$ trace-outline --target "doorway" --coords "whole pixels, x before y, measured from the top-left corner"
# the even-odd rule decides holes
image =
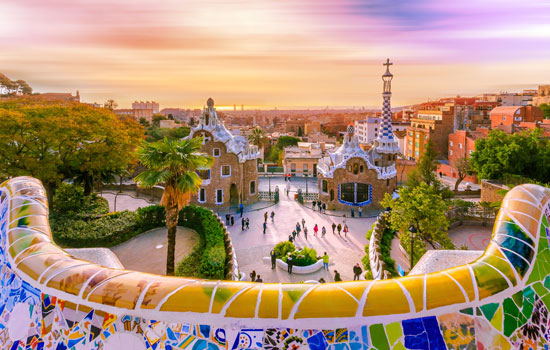
[[[239,199],[238,190],[236,184],[232,183],[230,187],[230,203],[231,205],[235,205],[239,204]]]

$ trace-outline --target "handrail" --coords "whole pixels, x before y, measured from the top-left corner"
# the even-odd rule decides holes
[[[538,251],[540,234],[545,214],[550,217],[550,189],[534,185],[523,185],[513,188],[504,199],[494,227],[491,242],[481,257],[474,262],[435,273],[384,280],[331,283],[311,285],[305,284],[260,283],[200,280],[156,275],[132,271],[111,269],[74,258],[53,243],[48,220],[48,209],[45,190],[39,180],[28,177],[18,177],[4,182],[0,187],[1,194],[0,211],[4,215],[1,230],[3,262],[24,281],[43,292],[69,302],[112,313],[134,315],[151,319],[232,327],[278,327],[308,329],[320,328],[336,319],[342,328],[437,314],[442,311],[450,312],[503,299],[521,290],[535,278],[542,279],[534,269]],[[539,259],[550,260],[550,251],[545,250]]]

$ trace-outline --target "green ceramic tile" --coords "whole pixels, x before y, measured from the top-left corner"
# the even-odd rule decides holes
[[[491,321],[500,304],[496,303],[489,303],[491,304],[487,304],[480,307],[483,314],[487,319],[489,321]]]
[[[386,332],[389,342],[390,345],[393,345],[397,340],[403,336],[403,333],[401,323],[397,322],[395,322],[390,324],[386,325]]]
[[[379,350],[388,350],[390,349],[388,341],[383,324],[374,324],[369,327],[369,331],[371,338],[371,342],[372,346]]]
[[[464,314],[471,315],[473,316],[473,308],[466,308],[459,311]]]

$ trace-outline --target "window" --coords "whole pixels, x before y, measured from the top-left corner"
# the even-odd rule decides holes
[[[291,163],[291,172],[295,172],[296,170],[296,164],[295,163]]]
[[[459,149],[462,149],[462,143],[459,143]]]
[[[451,155],[453,155],[453,151],[451,150],[449,150],[449,155],[453,156]]]
[[[409,132],[409,136],[411,136],[412,138],[413,134],[412,132],[411,132]]]
[[[211,170],[207,169],[196,170],[197,175],[203,180],[209,180],[210,178],[210,171]]]
[[[375,131],[377,131],[377,128],[375,128]]]
[[[206,202],[205,189],[206,188],[200,188],[199,193],[198,202],[200,203],[204,203]]]
[[[221,153],[219,148],[214,148],[213,151],[213,156],[216,157],[220,157],[220,155]]]
[[[364,171],[364,167],[362,164],[360,167],[360,172],[363,173]]]
[[[308,164],[306,163],[304,164],[303,165],[303,172],[306,173],[308,172]]]
[[[227,165],[223,165],[221,168],[221,176],[223,177],[227,177],[231,176],[231,166]]]
[[[449,146],[452,147],[453,145],[453,141],[449,141]]]
[[[357,163],[353,164],[353,174],[358,174],[359,170],[358,168],[359,168]]]
[[[223,190],[221,189],[217,189],[216,192],[216,204],[223,204]]]
[[[417,133],[416,136],[416,138],[420,138],[420,134]]]
[[[417,147],[419,147],[419,142],[416,142],[415,145]]]
[[[328,191],[328,181],[326,180],[322,180],[322,192],[327,193]]]
[[[504,121],[506,121],[506,117],[505,116],[501,119]]]
[[[250,190],[249,193],[252,195],[256,193],[256,185],[255,181],[251,181],[250,184],[250,188],[249,186]]]
[[[428,135],[426,133],[425,137],[426,141],[428,139]]]

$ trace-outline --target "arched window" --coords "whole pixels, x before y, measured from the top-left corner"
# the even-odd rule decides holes
[[[358,164],[356,163],[354,164],[353,165],[353,174],[358,174],[359,170]]]

